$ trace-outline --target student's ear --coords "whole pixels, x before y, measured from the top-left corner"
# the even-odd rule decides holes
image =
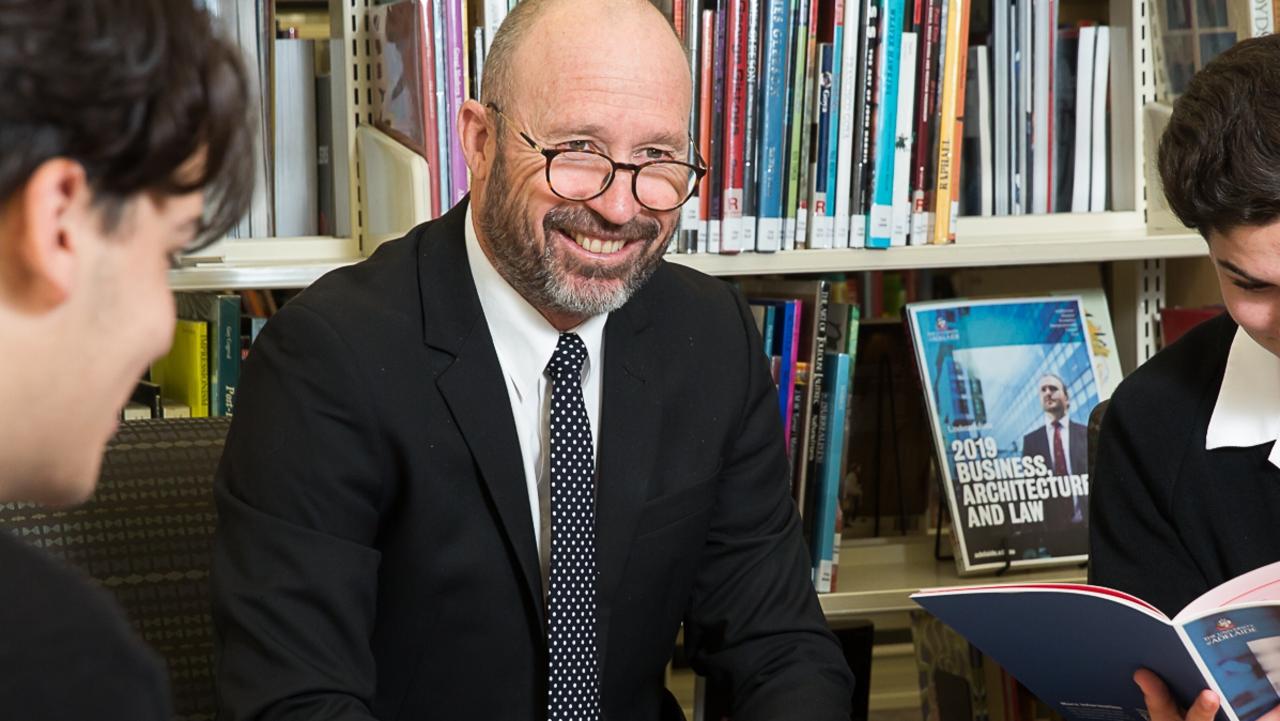
[[[6,294],[24,308],[35,313],[64,303],[73,291],[79,263],[84,263],[86,233],[96,233],[99,221],[92,209],[91,192],[83,167],[77,162],[63,158],[56,158],[44,162],[30,175],[25,185],[16,192],[4,212],[13,216],[5,225],[9,237],[3,239],[5,263]]]

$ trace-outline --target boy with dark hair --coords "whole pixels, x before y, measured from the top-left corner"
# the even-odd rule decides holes
[[[1204,235],[1228,313],[1202,325],[1140,367],[1116,391],[1105,415],[1091,490],[1091,581],[1133,593],[1172,615],[1204,591],[1249,570],[1280,559],[1280,446],[1275,442],[1280,435],[1280,36],[1273,35],[1237,43],[1195,75],[1175,107],[1159,148],[1160,175],[1169,204],[1181,221]],[[1183,718],[1164,684],[1151,672],[1141,669],[1134,678],[1144,692],[1153,721]],[[1208,721],[1216,714],[1220,701],[1206,690],[1190,704],[1186,721]],[[1263,717],[1265,721],[1280,720],[1280,708]]]
[[[33,501],[57,506],[79,502],[91,494],[104,445],[115,431],[117,414],[150,361],[167,350],[174,327],[174,307],[166,276],[175,255],[222,235],[244,211],[251,188],[248,83],[235,48],[216,36],[209,17],[186,0],[0,0],[0,346],[6,350],[0,393],[7,420],[0,435],[0,502]],[[167,683],[161,665],[134,636],[108,596],[51,559],[0,530],[0,619],[0,707],[5,718],[55,721],[78,719],[160,720],[169,718]]]

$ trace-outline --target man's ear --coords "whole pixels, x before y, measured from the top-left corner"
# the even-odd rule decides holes
[[[472,185],[482,185],[493,162],[493,154],[497,149],[492,135],[488,109],[475,100],[466,100],[459,110],[457,121],[460,141],[466,161],[472,177]]]
[[[15,195],[4,212],[14,215],[6,225],[12,236],[3,240],[7,268],[5,274],[9,296],[32,311],[46,310],[65,302],[74,288],[79,264],[83,262],[85,234],[97,231],[99,221],[92,209],[91,192],[83,167],[77,162],[63,158],[56,158],[41,163]]]

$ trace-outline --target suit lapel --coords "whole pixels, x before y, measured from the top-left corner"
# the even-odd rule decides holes
[[[538,622],[545,638],[545,615],[540,570],[524,468],[506,385],[467,262],[464,231],[466,200],[425,230],[418,256],[424,342],[436,352],[432,360],[437,385],[473,457],[524,580]]]
[[[602,381],[602,426],[599,438],[597,509],[597,555],[599,570],[598,600],[599,622],[598,633],[601,659],[605,658],[610,609],[628,558],[641,508],[646,497],[655,458],[661,412],[660,371],[649,334],[649,315],[639,294],[624,307],[611,315],[605,329],[604,373]]]

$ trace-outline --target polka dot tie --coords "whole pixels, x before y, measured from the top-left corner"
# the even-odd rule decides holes
[[[551,553],[548,609],[549,677],[548,721],[599,720],[600,702],[596,634],[596,591],[594,481],[595,472],[592,435],[581,386],[581,370],[587,355],[585,344],[576,334],[563,333],[545,372],[552,382],[552,401],[550,413]]]

